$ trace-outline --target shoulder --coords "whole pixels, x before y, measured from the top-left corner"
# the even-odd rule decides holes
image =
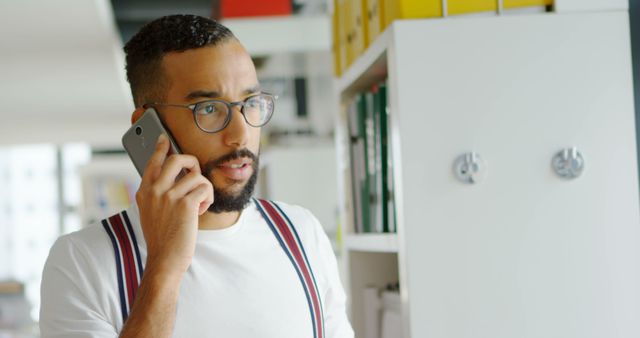
[[[52,247],[43,270],[41,289],[40,325],[43,336],[68,336],[72,330],[81,331],[104,329],[110,335],[122,324],[119,309],[119,303],[114,249],[107,233],[100,221],[78,231],[59,237]]]
[[[61,308],[79,318],[84,318],[83,312],[88,312],[92,316],[96,316],[116,327],[121,324],[118,289],[118,279],[116,265],[117,253],[114,248],[115,243],[110,237],[104,225],[109,225],[109,217],[90,225],[78,231],[59,237],[52,247],[44,267],[41,286],[41,319],[48,325],[58,320],[65,321],[70,318],[59,318],[58,313]],[[128,213],[133,218],[132,223],[137,221],[137,213]],[[123,211],[117,214],[122,216]]]
[[[92,261],[98,261],[107,254],[113,252],[113,249],[106,232],[101,223],[95,223],[81,230],[61,236],[56,241],[52,247],[49,256],[49,261],[55,262],[61,260],[65,262],[88,263]]]
[[[105,231],[99,224],[93,224],[84,229],[59,237],[51,248],[43,270],[41,286],[41,319],[47,328],[51,323],[62,319],[57,315],[60,309],[69,312],[81,312],[89,309],[97,314],[102,318],[110,318],[107,303],[103,300],[103,296],[114,294],[108,290],[113,288],[114,262],[114,253]]]
[[[113,239],[107,229],[110,225],[110,221],[117,217],[122,220],[123,224],[132,224],[132,228],[137,228],[137,209],[133,207],[94,223],[78,231],[67,234],[60,237],[56,240],[51,249],[47,261],[47,265],[65,267],[86,274],[103,275],[114,271],[115,263],[115,255]],[[124,217],[132,219],[125,221]]]

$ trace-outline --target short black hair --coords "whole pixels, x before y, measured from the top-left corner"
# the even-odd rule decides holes
[[[136,108],[146,103],[163,100],[168,85],[162,69],[162,59],[165,54],[172,52],[179,52],[209,46],[214,46],[231,39],[235,39],[234,35],[228,28],[214,20],[196,15],[172,15],[159,18],[145,25],[123,46],[126,57],[126,72]]]

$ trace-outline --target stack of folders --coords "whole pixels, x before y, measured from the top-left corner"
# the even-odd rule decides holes
[[[495,15],[499,12],[507,13],[511,12],[518,13],[549,12],[553,7],[554,0],[502,0],[502,7],[504,11],[497,9],[500,1],[492,0],[333,0],[333,12],[332,19],[333,41],[332,45],[334,61],[335,75],[340,77],[348,68],[376,39],[393,21],[403,19],[440,18],[444,16],[463,15]]]
[[[358,94],[350,105],[348,111],[348,118],[351,167],[352,199],[355,229],[355,233],[387,233],[396,231],[396,218],[393,183],[393,165],[390,138],[390,114],[387,103],[387,87],[385,82],[375,86],[368,91]]]
[[[364,329],[364,338],[402,338],[402,321],[400,295],[398,287],[388,287],[382,290],[377,287],[366,287],[363,292],[363,296],[364,320],[365,324]]]

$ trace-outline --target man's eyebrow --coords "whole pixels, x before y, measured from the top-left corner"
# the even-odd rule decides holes
[[[198,90],[190,93],[186,96],[186,100],[192,100],[198,98],[209,98],[213,99],[218,98],[221,96],[219,92],[213,91]]]
[[[261,88],[259,84],[245,90],[243,94],[246,95],[257,93],[261,91]]]
[[[201,98],[207,98],[214,99],[219,98],[222,96],[219,92],[213,91],[200,90],[196,90],[188,94],[185,99],[189,101],[194,99]],[[247,95],[256,93],[261,91],[260,85],[256,85],[249,88],[244,91],[242,95]]]

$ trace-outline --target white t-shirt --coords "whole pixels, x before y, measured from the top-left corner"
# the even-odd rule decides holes
[[[252,201],[242,212],[236,224],[222,230],[199,230],[193,261],[182,281],[177,308],[174,337],[302,338],[313,337],[312,321],[306,296],[300,280],[290,260]],[[60,237],[52,248],[43,272],[41,299],[40,326],[42,337],[117,337],[123,326],[113,246],[106,231],[99,223],[74,233]],[[296,228],[315,276],[322,304],[327,338],[353,338],[354,334],[346,315],[344,291],[339,278],[336,261],[331,245],[318,220],[305,208],[277,202]],[[146,247],[140,225],[138,207],[134,205],[127,211],[139,245],[142,262],[146,261]]]

